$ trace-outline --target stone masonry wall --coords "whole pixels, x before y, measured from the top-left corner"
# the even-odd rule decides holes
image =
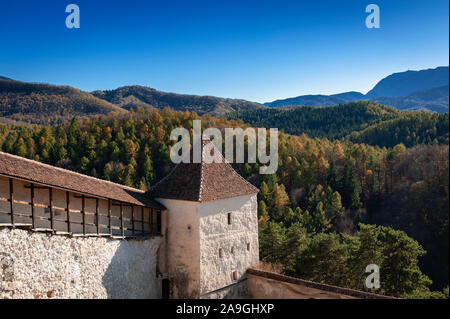
[[[161,237],[156,237],[139,240],[118,240],[94,237],[82,238],[76,238],[33,232],[25,230],[4,228],[0,230],[0,299],[5,298],[161,298],[161,283],[156,273],[157,257],[157,251],[160,245]]]
[[[201,203],[200,208],[200,251],[201,295],[210,294],[211,292],[236,283],[245,279],[246,271],[251,265],[257,264],[259,260],[258,239],[257,206],[257,202],[256,195],[249,195],[212,202]],[[231,225],[228,224],[228,213],[231,213]]]

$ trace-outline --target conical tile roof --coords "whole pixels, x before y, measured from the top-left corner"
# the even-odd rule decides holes
[[[214,201],[252,194],[256,194],[259,190],[236,172],[209,140],[203,140],[201,151],[201,163],[180,163],[164,178],[148,191],[149,195],[154,198],[173,199],[200,202],[205,202]],[[212,155],[217,154],[220,159],[218,163],[207,163],[205,159],[209,150]]]

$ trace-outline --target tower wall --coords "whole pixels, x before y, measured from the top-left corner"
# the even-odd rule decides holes
[[[248,267],[259,262],[257,210],[257,195],[253,194],[210,202],[200,203],[199,208],[200,269],[200,295],[207,296],[215,295],[225,297],[220,294],[215,294],[214,291],[221,290],[230,285],[246,285],[245,278],[245,273]],[[231,214],[231,224],[229,224],[229,214]],[[237,297],[234,293],[229,293],[233,297]]]
[[[199,298],[200,289],[200,248],[199,225],[199,202],[156,198],[168,209],[162,222],[163,242],[159,252],[159,269],[170,281],[170,298]]]

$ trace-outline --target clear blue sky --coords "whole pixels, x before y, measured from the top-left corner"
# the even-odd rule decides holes
[[[124,85],[139,84],[171,92],[241,98],[260,102],[306,94],[329,94],[355,90],[365,93],[382,78],[394,72],[435,67],[449,64],[449,3],[445,0],[387,0],[375,0],[257,1],[211,0],[117,1],[70,0],[46,1],[0,0],[0,74],[18,80],[70,85],[84,90],[111,89]],[[71,3],[79,4],[81,14],[81,29],[67,29],[65,25],[65,6]],[[381,29],[367,29],[365,7],[371,3],[379,4],[381,12]]]

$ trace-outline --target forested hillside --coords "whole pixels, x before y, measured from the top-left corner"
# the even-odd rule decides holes
[[[213,96],[203,96],[169,93],[142,86],[124,86],[114,90],[104,91],[95,91],[91,93],[96,96],[128,110],[133,109],[139,106],[147,108],[152,108],[161,109],[169,107],[175,110],[188,111],[192,111],[202,115],[207,113],[213,115],[222,115],[229,112],[243,109],[250,110],[264,107],[258,103],[250,102],[245,100],[215,97]]]
[[[161,109],[169,107],[175,110],[192,111],[198,114],[223,115],[229,112],[243,109],[250,110],[265,108],[263,105],[245,100],[215,97],[178,94],[164,92],[141,86],[128,86],[108,91],[95,91],[90,93],[68,86],[61,86],[46,84],[22,82],[0,77],[0,123],[59,124],[69,120],[74,116],[85,116],[90,117],[96,115],[106,114],[111,112],[126,113],[130,110],[139,107]]]
[[[332,106],[340,104],[344,104],[348,102],[352,102],[362,100],[364,100],[364,94],[357,92],[347,92],[338,94],[330,95],[306,95],[290,98],[278,100],[272,102],[264,103],[264,105],[271,107],[278,107],[299,105],[316,106]]]
[[[30,123],[47,124],[61,123],[69,120],[74,116],[87,116],[95,114],[106,114],[112,112],[126,113],[127,111],[108,102],[95,97],[88,93],[72,87],[66,86],[59,86],[44,84],[28,83],[5,79],[0,79],[0,118],[17,121]]]
[[[425,112],[417,112],[401,111],[372,102],[360,101],[329,107],[304,107],[276,108],[234,112],[226,115],[228,119],[240,120],[252,126],[271,128],[277,128],[289,134],[300,135],[304,133],[312,137],[326,137],[332,139],[339,139],[346,138],[355,142],[374,145],[392,147],[403,142],[408,147],[420,144],[429,144],[435,142],[448,145],[449,120],[448,113],[439,115]]]
[[[260,257],[264,261],[280,264],[283,273],[307,279],[354,288],[362,289],[365,265],[376,262],[382,269],[381,283],[382,289],[376,292],[399,296],[428,297],[443,297],[442,293],[430,292],[429,286],[438,291],[448,285],[448,262],[436,263],[436,256],[445,261],[449,258],[448,211],[448,145],[422,145],[409,148],[399,145],[392,148],[382,148],[342,141],[281,134],[279,144],[279,169],[274,175],[259,175],[259,164],[240,164],[234,166],[243,176],[260,189],[259,199]],[[0,149],[4,151],[142,189],[148,189],[168,173],[173,166],[169,157],[170,147],[176,142],[169,139],[171,129],[181,126],[192,129],[192,120],[200,117],[194,113],[173,111],[166,109],[162,111],[139,108],[136,112],[113,116],[96,116],[92,119],[74,120],[67,124],[50,126],[0,125]],[[203,127],[246,127],[238,122],[207,116],[201,116]],[[377,116],[392,117],[396,112],[379,106]],[[362,113],[361,117],[371,118],[375,115]]]
[[[427,111],[441,113],[445,113],[449,111],[449,85],[440,87],[434,88],[422,91],[418,91],[402,97],[382,97],[374,98],[374,102],[375,101],[382,104],[391,106],[401,110],[406,110]]]

